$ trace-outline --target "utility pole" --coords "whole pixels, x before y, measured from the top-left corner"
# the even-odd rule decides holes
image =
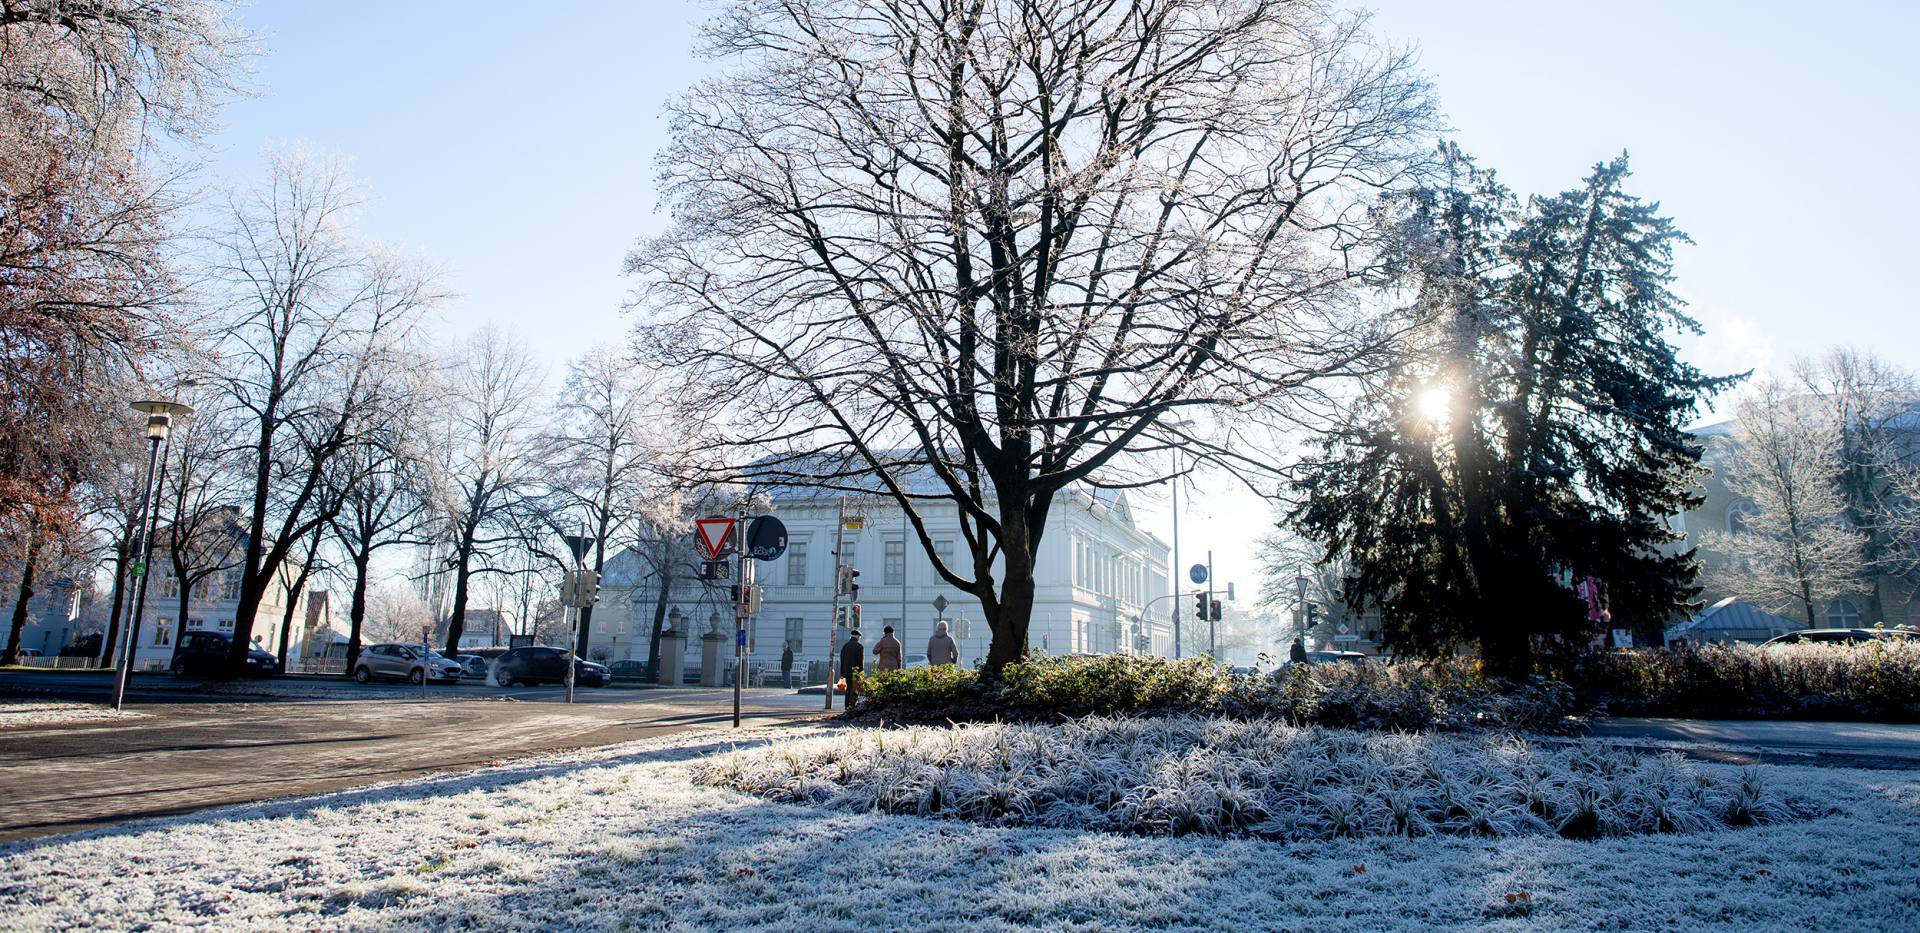
[[[1207,615],[1209,638],[1208,655],[1218,661],[1217,644],[1217,616],[1213,608],[1214,604],[1213,595],[1213,570],[1212,553],[1210,548],[1207,552]]]
[[[737,510],[733,533],[735,541],[737,567],[736,580],[738,584],[735,609],[736,625],[732,723],[734,728],[740,728],[741,721],[742,684],[744,677],[747,613],[751,598],[752,568],[747,555],[746,536],[747,510],[744,502]]]
[[[1174,659],[1182,658],[1181,607],[1181,566],[1179,544],[1179,485],[1178,454],[1176,449],[1172,452],[1173,466],[1171,481],[1172,485],[1173,551],[1171,572],[1174,588],[1174,600],[1172,610]]]
[[[825,710],[832,710],[835,681],[836,647],[840,618],[842,553],[846,518],[846,497],[843,493],[838,499],[835,542],[832,554],[834,566],[832,588],[833,594],[828,637],[826,641],[826,656]]]
[[[158,503],[154,502],[156,473],[160,448],[164,434],[150,434],[150,457],[138,520],[136,558],[131,568],[135,582],[130,588],[129,599],[135,606],[118,646],[117,667],[113,696],[114,710],[122,709],[130,666],[137,657],[138,617],[143,609],[148,574],[146,569],[152,553],[151,542],[157,531]]]

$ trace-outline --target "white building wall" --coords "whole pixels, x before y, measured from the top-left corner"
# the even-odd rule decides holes
[[[1157,537],[1134,526],[1124,497],[1063,493],[1052,509],[1036,560],[1036,601],[1030,629],[1030,648],[1051,653],[1133,651],[1133,635],[1146,634],[1149,653],[1171,654],[1170,599],[1147,604],[1167,592],[1167,548]],[[991,637],[977,599],[942,580],[900,510],[866,506],[864,528],[846,531],[844,561],[860,570],[861,627],[869,645],[889,623],[897,626],[910,655],[923,654],[937,619],[946,618],[959,644],[964,665],[985,657]],[[833,590],[836,503],[831,497],[776,500],[773,511],[789,529],[789,552],[780,559],[759,563],[756,572],[765,592],[762,609],[750,627],[751,659],[766,664],[777,662],[791,627],[797,633],[796,668],[827,657]],[[626,550],[608,562],[589,649],[615,659],[646,658],[655,602],[654,590],[638,556]],[[693,622],[687,663],[698,664],[699,637],[717,611],[723,633],[733,630],[726,589],[688,581],[676,586],[671,604]],[[949,542],[956,561],[967,562],[955,508],[935,505],[922,507],[930,536],[939,546]],[[887,544],[904,541],[904,581],[888,577]],[[931,605],[937,595],[949,601],[944,615]],[[804,560],[805,572],[795,577],[794,560]]]

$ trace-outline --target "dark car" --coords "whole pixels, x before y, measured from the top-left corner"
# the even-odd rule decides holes
[[[189,631],[181,635],[174,651],[170,667],[175,677],[207,676],[217,674],[224,670],[232,643],[231,636],[219,632]],[[248,676],[270,677],[280,672],[276,656],[258,648],[248,648],[245,671]]]
[[[617,681],[644,681],[649,680],[645,661],[630,659],[616,660],[608,665],[610,679]]]
[[[1847,628],[1829,628],[1825,629],[1808,629],[1787,633],[1768,640],[1763,646],[1816,643],[1860,644],[1875,640],[1904,640],[1912,637],[1914,633],[1904,630],[1894,629]]]
[[[492,664],[495,682],[504,687],[545,683],[556,684],[565,682],[567,652],[560,648],[541,646],[529,646],[511,649]],[[605,687],[610,681],[610,673],[606,665],[575,658],[575,685]]]

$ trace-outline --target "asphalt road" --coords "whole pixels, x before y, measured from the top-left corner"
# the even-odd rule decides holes
[[[1920,724],[1751,720],[1700,720],[1653,718],[1617,718],[1595,722],[1591,735],[1622,739],[1648,739],[1723,747],[1729,760],[1745,757],[1773,762],[1841,766],[1920,768]]]
[[[583,689],[569,706],[560,687],[441,689],[422,702],[417,687],[362,687],[379,698],[327,699],[224,699],[173,692],[157,702],[132,703],[146,717],[122,721],[7,729],[0,737],[0,841],[67,832],[139,818],[179,814],[214,806],[328,791],[429,774],[481,767],[506,758],[622,742],[697,729],[730,728],[732,691],[694,688],[663,690]],[[749,690],[744,693],[743,724],[761,725],[822,716],[820,699],[774,690]]]

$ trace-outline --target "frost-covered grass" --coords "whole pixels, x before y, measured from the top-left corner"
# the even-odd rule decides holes
[[[998,824],[1154,834],[1211,833],[1299,841],[1355,836],[1500,835],[1557,834],[1572,838],[1712,830],[1780,821],[1808,808],[1782,799],[1756,768],[1733,774],[1696,766],[1675,753],[1651,756],[1618,747],[1575,742],[1548,749],[1511,736],[1364,733],[1190,717],[1143,719],[1085,719],[1058,726],[983,725],[862,732],[709,758],[697,771],[703,781],[780,801],[813,804],[841,811],[906,813]]]
[[[767,733],[731,737],[710,732],[330,795],[252,805],[0,847],[0,927],[23,929],[409,930],[414,929],[598,930],[641,929],[816,931],[923,930],[1432,930],[1436,929],[1911,930],[1920,909],[1920,881],[1910,857],[1920,843],[1920,773],[1764,767],[1766,787],[1829,807],[1810,819],[1732,831],[1567,839],[1556,837],[1364,837],[1300,843],[1200,835],[1148,836],[1000,826],[783,804],[693,782],[690,773],[700,757],[776,741]]]
[[[1582,692],[1606,703],[1615,714],[1685,715],[1699,717],[1742,716],[1896,720],[1920,720],[1920,639],[1896,641],[1878,640],[1863,644],[1807,644],[1766,647],[1747,645],[1706,645],[1607,653],[1589,658],[1581,672]]]
[[[143,718],[146,714],[130,710],[116,711],[107,705],[71,702],[0,699],[0,730],[17,728],[58,726],[81,723]]]

